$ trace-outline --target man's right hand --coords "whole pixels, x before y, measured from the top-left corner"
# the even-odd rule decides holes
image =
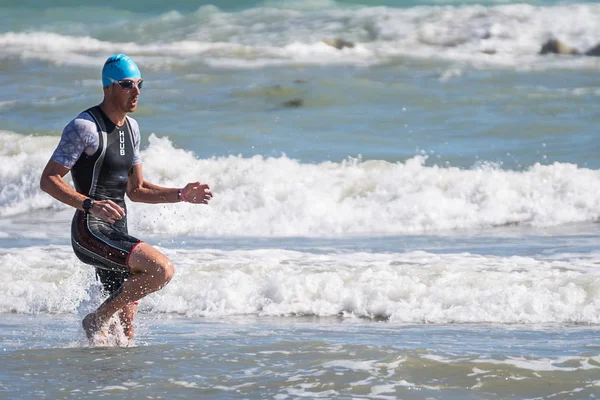
[[[118,204],[111,200],[95,200],[92,207],[89,212],[96,217],[97,217],[112,224],[121,219],[125,217],[125,212],[123,208],[118,205]]]

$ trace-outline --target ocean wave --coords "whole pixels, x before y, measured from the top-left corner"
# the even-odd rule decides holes
[[[142,151],[145,178],[154,183],[170,187],[182,187],[185,183],[199,180],[210,184],[215,196],[210,205],[174,204],[152,205],[137,203],[130,208],[129,220],[133,230],[163,235],[238,236],[301,236],[318,237],[381,234],[421,234],[441,231],[483,229],[511,225],[545,227],[571,223],[597,221],[600,216],[600,171],[580,167],[569,163],[536,164],[523,171],[504,170],[493,164],[481,163],[469,169],[451,167],[427,166],[425,156],[416,156],[403,162],[391,162],[350,158],[342,162],[302,163],[286,156],[272,157],[255,156],[250,158],[234,156],[199,159],[191,152],[174,147],[168,139],[150,135],[148,148]],[[63,210],[67,208],[38,189],[39,176],[56,145],[59,137],[36,137],[0,132],[0,217],[10,218],[41,209]]]
[[[234,12],[224,12],[213,6],[204,6],[193,13],[169,12],[153,17],[133,15],[131,20],[120,18],[110,27],[91,24],[87,34],[74,34],[67,24],[55,23],[48,32],[32,26],[22,31],[0,33],[0,58],[37,59],[54,63],[85,66],[98,65],[112,52],[125,52],[133,56],[146,68],[162,68],[184,64],[207,64],[212,66],[247,67],[253,68],[276,64],[325,64],[340,63],[364,65],[387,63],[406,57],[422,58],[474,63],[481,66],[503,66],[523,68],[550,68],[557,67],[596,68],[598,61],[590,57],[545,57],[538,55],[543,44],[550,38],[558,39],[582,53],[599,43],[600,5],[590,4],[539,6],[524,4],[507,4],[487,7],[479,5],[451,6],[419,6],[407,8],[375,7],[311,7],[307,9],[260,7]],[[336,39],[352,45],[346,46],[330,46]]]
[[[177,265],[176,278],[164,289],[144,299],[140,304],[143,312],[176,314],[192,317],[218,317],[236,315],[281,316],[311,315],[318,316],[341,316],[345,318],[383,318],[395,323],[560,323],[600,324],[600,277],[597,268],[598,254],[593,253],[583,258],[576,256],[557,259],[549,258],[479,256],[468,254],[435,254],[418,251],[403,253],[363,253],[317,254],[277,249],[223,251],[214,249],[185,250],[181,249],[162,249]],[[72,253],[69,245],[3,250],[0,254],[2,266],[0,285],[3,295],[0,301],[0,313],[78,313],[78,308],[100,302],[99,287],[93,276],[93,268],[81,265]]]

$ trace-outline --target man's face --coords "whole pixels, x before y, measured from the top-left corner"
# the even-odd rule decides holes
[[[108,91],[110,102],[118,109],[125,112],[130,113],[136,110],[140,93],[140,86],[142,79],[138,78],[136,79],[125,79],[113,84],[109,86]]]

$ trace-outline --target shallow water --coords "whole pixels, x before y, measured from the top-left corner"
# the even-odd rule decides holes
[[[558,394],[565,397],[592,398],[598,389],[597,369],[600,365],[597,353],[600,346],[597,328],[581,326],[549,326],[453,325],[398,325],[360,320],[344,321],[337,318],[301,317],[281,319],[251,317],[203,320],[142,316],[142,332],[135,346],[126,348],[83,348],[66,338],[76,334],[72,317],[58,316],[35,318],[13,316],[3,320],[2,332],[13,331],[12,340],[19,342],[3,350],[4,381],[3,393],[10,398],[96,398],[117,396],[121,398],[271,398],[444,398],[488,399],[493,398],[541,398]],[[23,333],[40,327],[46,332],[25,339]],[[61,345],[49,348],[45,345],[50,341]]]

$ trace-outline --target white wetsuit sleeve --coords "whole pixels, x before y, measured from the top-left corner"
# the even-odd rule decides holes
[[[131,136],[133,147],[133,158],[132,165],[136,165],[142,162],[140,154],[140,146],[141,136],[140,132],[139,125],[136,120],[130,117],[126,117],[129,119],[131,130]]]
[[[67,124],[62,133],[61,139],[56,149],[51,157],[51,160],[69,169],[73,167],[77,161],[84,152],[89,156],[93,155],[97,150],[99,146],[99,137],[96,125],[92,118],[87,113],[83,113]]]

